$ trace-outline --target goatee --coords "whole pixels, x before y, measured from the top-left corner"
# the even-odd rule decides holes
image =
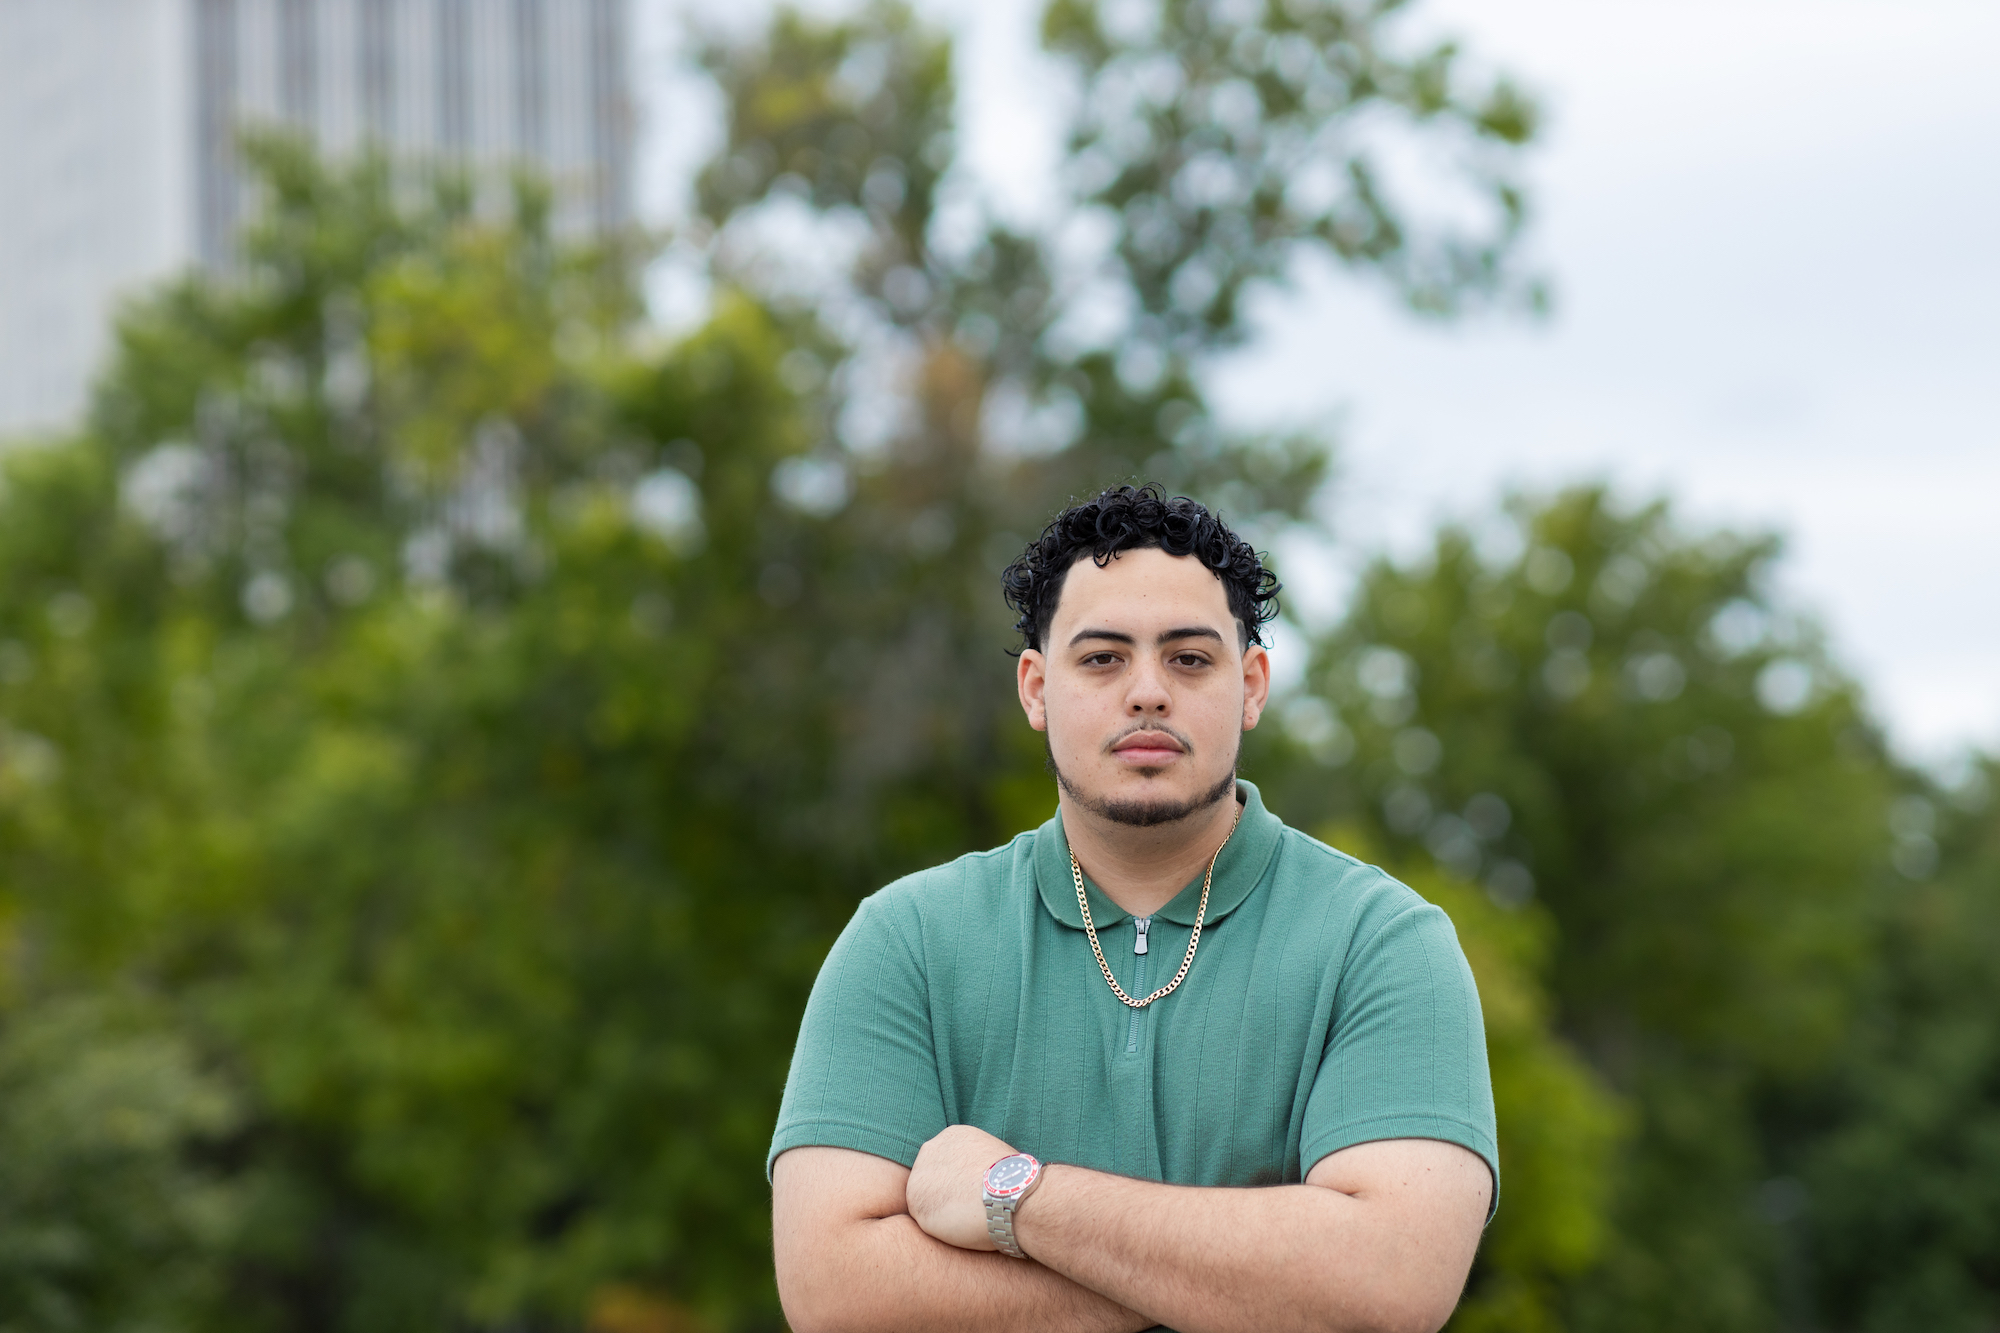
[[[1219,782],[1205,792],[1184,800],[1115,800],[1088,793],[1073,783],[1054,761],[1051,748],[1048,753],[1048,767],[1054,774],[1062,791],[1083,809],[1114,823],[1135,827],[1152,827],[1177,822],[1217,804],[1233,793],[1240,754],[1240,743],[1238,751]]]

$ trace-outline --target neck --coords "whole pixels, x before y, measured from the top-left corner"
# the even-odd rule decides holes
[[[1230,832],[1240,808],[1233,794],[1171,824],[1142,827],[1117,823],[1086,810],[1064,792],[1058,797],[1064,830],[1073,854],[1092,882],[1125,911],[1135,916],[1150,916],[1172,899],[1190,882],[1203,874]]]

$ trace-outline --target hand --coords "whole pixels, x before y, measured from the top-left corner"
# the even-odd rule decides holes
[[[1017,1151],[996,1137],[971,1125],[950,1126],[922,1146],[906,1183],[908,1213],[924,1233],[961,1249],[991,1251],[996,1248],[987,1231],[983,1192],[984,1173],[998,1160]]]

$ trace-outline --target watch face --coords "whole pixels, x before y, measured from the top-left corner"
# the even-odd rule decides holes
[[[988,1192],[1002,1198],[1016,1195],[1026,1188],[1039,1174],[1042,1165],[1028,1154],[1017,1154],[1002,1159],[993,1165],[986,1174],[985,1185]]]

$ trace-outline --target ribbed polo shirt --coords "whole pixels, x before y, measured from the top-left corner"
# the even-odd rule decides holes
[[[1108,988],[1085,937],[1060,816],[1002,846],[900,879],[863,901],[826,959],[808,1002],[766,1167],[790,1147],[830,1144],[912,1165],[924,1141],[953,1124],[974,1124],[1040,1159],[1188,1186],[1242,1186],[1299,1182],[1323,1156],[1364,1141],[1411,1137],[1453,1141],[1482,1156],[1499,1179],[1494,1115],[1477,990],[1449,918],[1382,871],[1289,828],[1265,808],[1254,785],[1239,780],[1242,820],[1218,860],[1201,945],[1181,988],[1141,1011],[1128,1008]],[[1201,890],[1199,876],[1150,919],[1144,954],[1134,919],[1087,882],[1091,911],[1108,961],[1127,992],[1140,997],[1172,977],[1188,945]]]

